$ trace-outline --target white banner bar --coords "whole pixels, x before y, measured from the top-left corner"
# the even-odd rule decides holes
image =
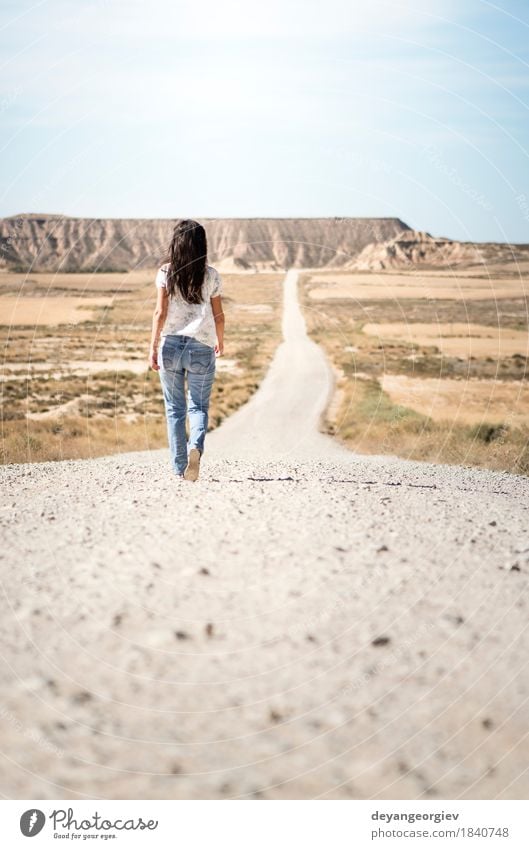
[[[196,849],[318,849],[362,849],[366,847],[451,847],[485,847],[507,849],[527,849],[529,845],[528,804],[523,801],[332,801],[255,801],[61,800],[9,801],[0,802],[2,845],[9,848],[23,846],[43,847],[75,844],[128,847],[192,847]]]

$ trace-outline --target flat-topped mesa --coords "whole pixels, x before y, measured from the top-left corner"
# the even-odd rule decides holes
[[[168,246],[176,219],[99,219],[75,218],[52,214],[26,214],[0,219],[0,268],[21,271],[71,272],[76,271],[126,271],[139,268],[153,268],[161,262]],[[196,218],[207,228],[209,261],[225,271],[234,269],[281,270],[289,268],[345,267],[369,244],[386,242],[409,228],[399,218]]]

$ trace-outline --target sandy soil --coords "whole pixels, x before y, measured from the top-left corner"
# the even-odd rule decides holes
[[[472,278],[468,276],[456,274],[450,277],[439,277],[434,274],[372,273],[346,274],[337,272],[333,273],[312,273],[309,297],[316,301],[330,298],[377,299],[412,299],[423,298],[445,300],[472,300],[518,298],[527,295],[527,284],[522,278],[496,279]]]
[[[316,430],[333,384],[322,351],[307,338],[296,298],[296,274],[290,271],[285,282],[284,340],[257,395],[208,438],[201,479],[195,485],[177,481],[170,473],[166,451],[3,468],[2,570],[5,592],[2,622],[1,793],[17,798],[455,798],[526,797],[528,792],[526,590],[529,567],[529,479],[502,473],[410,462],[388,457],[354,455]]]
[[[95,315],[94,308],[100,306],[110,306],[113,301],[109,298],[92,298],[65,296],[55,296],[51,300],[44,297],[33,298],[4,296],[0,298],[0,324],[11,326],[16,325],[41,325],[74,324],[92,319]]]
[[[458,424],[502,423],[512,427],[529,424],[529,386],[527,381],[506,381],[479,379],[457,380],[442,378],[413,378],[406,375],[384,374],[380,379],[381,385],[395,403],[409,407],[436,420],[445,421],[454,427]]]
[[[84,376],[95,374],[129,372],[136,374],[144,374],[149,368],[144,356],[140,358],[130,359],[84,360],[72,360],[68,362],[51,363],[49,362],[11,363],[0,365],[0,382],[8,380],[17,380],[26,381],[36,378],[49,377],[57,379],[70,376]],[[242,373],[234,358],[223,358],[217,362],[217,368],[219,372]]]
[[[88,293],[101,292],[114,294],[132,292],[141,288],[155,278],[157,267],[119,272],[72,272],[66,273],[56,272],[52,273],[28,271],[29,272],[0,271],[0,291],[5,292],[20,293],[22,289],[26,298],[31,291],[48,296],[71,292],[76,293],[80,296]]]
[[[409,344],[428,346],[436,346],[441,353],[467,357],[485,356],[504,357],[516,355],[529,356],[529,335],[527,331],[517,330],[506,327],[493,327],[471,323],[459,322],[451,323],[390,322],[386,323],[367,323],[362,326],[362,331],[368,335],[374,336],[380,339],[403,340]]]

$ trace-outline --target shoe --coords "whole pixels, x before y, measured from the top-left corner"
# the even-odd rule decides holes
[[[189,451],[187,467],[184,472],[184,479],[188,481],[196,481],[199,476],[200,459],[201,457],[200,451],[196,448],[191,448]]]

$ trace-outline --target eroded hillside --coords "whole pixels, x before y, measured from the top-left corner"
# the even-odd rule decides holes
[[[24,271],[117,271],[156,266],[162,259],[171,235],[175,219],[90,219],[48,215],[26,214],[0,220],[0,268]],[[388,241],[408,228],[398,218],[286,218],[208,219],[197,219],[207,227],[210,260],[227,269],[235,268],[282,270],[288,267],[340,267],[346,265],[368,244]]]

